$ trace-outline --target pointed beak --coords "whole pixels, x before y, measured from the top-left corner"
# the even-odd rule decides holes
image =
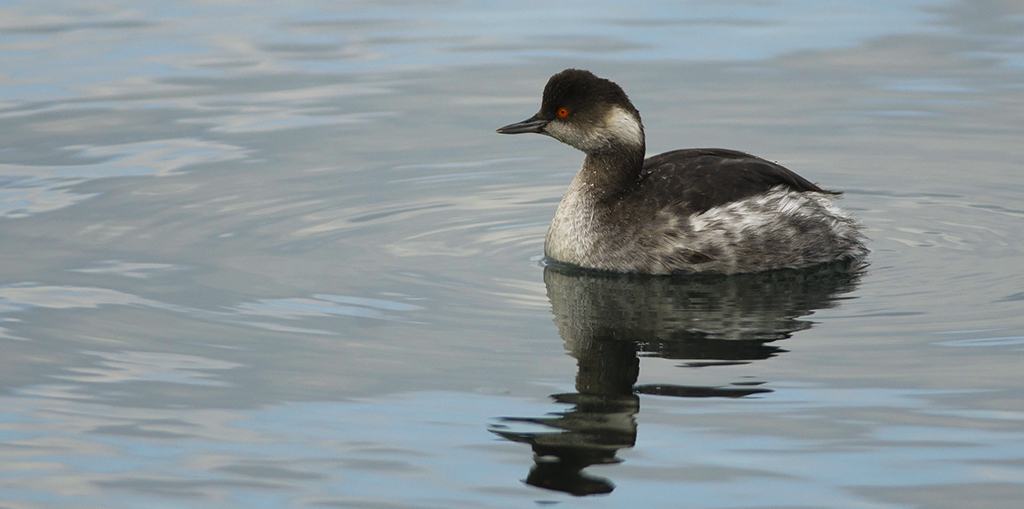
[[[528,119],[499,128],[496,132],[502,134],[538,133],[542,133],[544,128],[549,122],[549,120],[545,120],[535,115]]]

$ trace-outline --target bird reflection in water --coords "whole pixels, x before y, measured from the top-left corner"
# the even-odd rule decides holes
[[[504,417],[489,430],[505,439],[530,444],[536,460],[525,482],[531,485],[581,496],[611,492],[615,486],[610,480],[583,472],[590,465],[618,463],[617,450],[635,445],[640,394],[685,397],[721,397],[736,398],[772,391],[755,382],[740,382],[726,386],[690,386],[666,384],[637,384],[642,355],[682,360],[681,366],[697,367],[744,364],[787,352],[773,343],[813,326],[812,322],[800,319],[816,310],[832,307],[856,286],[862,273],[860,267],[841,264],[802,269],[727,276],[708,275],[661,277],[597,273],[552,265],[545,267],[544,279],[558,330],[570,355],[577,360],[576,392],[551,396],[557,403],[572,405],[569,410],[540,417]],[[544,426],[544,431],[513,431],[516,423]]]

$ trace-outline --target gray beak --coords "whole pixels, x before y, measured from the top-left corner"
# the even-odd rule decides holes
[[[528,119],[499,128],[496,132],[502,134],[538,133],[542,133],[544,128],[550,121],[535,115]]]

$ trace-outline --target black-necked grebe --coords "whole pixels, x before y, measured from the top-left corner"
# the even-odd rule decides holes
[[[778,164],[738,151],[722,149],[683,149],[664,153],[645,159],[645,136],[639,113],[619,85],[584,70],[568,69],[551,76],[544,90],[540,111],[532,118],[497,129],[502,134],[543,133],[586,153],[584,163],[561,200],[545,239],[545,255],[549,259],[586,268],[627,273],[665,274],[687,272],[743,273],[861,259],[868,253],[858,223],[832,203],[838,193],[825,190]]]

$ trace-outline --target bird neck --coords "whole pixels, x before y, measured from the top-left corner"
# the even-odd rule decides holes
[[[645,148],[642,144],[638,146],[620,146],[598,152],[588,153],[576,178],[582,184],[581,188],[600,202],[610,202],[636,188],[642,170],[645,152]]]

